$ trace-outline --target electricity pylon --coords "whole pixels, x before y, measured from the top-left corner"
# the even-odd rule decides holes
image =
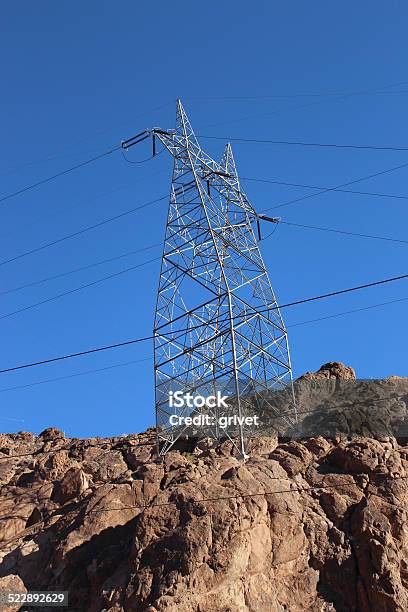
[[[200,148],[182,104],[177,100],[176,130],[152,129],[150,133],[161,142],[174,158],[174,165],[154,324],[154,355],[157,435],[161,454],[167,452],[178,439],[187,435],[202,435],[202,431],[180,423],[172,424],[169,417],[176,412],[169,404],[169,391],[180,391],[197,396],[206,396],[217,391],[229,396],[228,407],[193,407],[185,405],[177,412],[181,417],[205,414],[211,417],[206,433],[213,438],[229,438],[245,458],[245,440],[254,430],[242,423],[242,418],[266,406],[272,414],[280,415],[270,398],[269,392],[289,385],[293,399],[290,413],[286,412],[286,422],[293,423],[296,417],[290,358],[287,335],[279,309],[258,245],[252,224],[259,222],[256,213],[240,186],[231,146],[227,144],[221,162],[217,163]],[[242,417],[226,427],[219,427],[219,416],[233,416]]]

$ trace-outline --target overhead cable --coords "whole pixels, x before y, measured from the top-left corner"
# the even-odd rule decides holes
[[[223,136],[225,137],[210,135],[198,135],[199,138],[207,139],[220,140],[228,142],[237,142],[257,144],[266,144],[289,145],[308,147],[331,148],[349,149],[368,150],[391,151],[396,151],[401,152],[408,151],[408,147],[385,145],[366,145],[352,144],[330,143],[282,140],[273,140]]]
[[[110,274],[98,279],[94,280],[71,289],[50,297],[23,307],[0,316],[0,320],[7,318],[45,304],[75,293],[82,290],[96,285],[107,280],[117,277],[153,262],[161,259],[161,257],[156,257],[146,261]]]
[[[114,216],[103,220],[99,222],[83,228],[77,231],[45,244],[15,256],[2,261],[0,261],[0,266],[2,266],[43,250],[70,239],[102,226],[116,220],[122,218],[139,210],[145,208],[168,198],[168,196],[162,196],[133,208],[125,211]]]
[[[335,191],[341,188],[380,176],[399,170],[408,166],[408,161],[406,163],[381,171],[352,180],[320,191],[315,193],[299,197],[265,209],[266,211],[288,206],[301,201],[322,195],[322,194]]]
[[[0,370],[0,374],[55,362],[121,347],[127,346],[154,339],[156,335],[150,335],[141,338],[137,338],[117,343],[95,348],[60,356],[44,359],[33,362],[10,367]],[[274,310],[290,307],[323,299],[364,289],[371,287],[406,279],[408,278],[408,274],[398,276],[380,280],[352,287],[291,302],[258,311],[260,314]],[[176,333],[192,330],[191,326],[188,328],[176,330]],[[194,326],[196,328],[208,325],[208,322]]]
[[[53,180],[92,163],[107,156],[120,149],[121,149],[121,146],[117,146],[97,156],[91,158],[73,166],[39,181],[35,182],[16,191],[8,194],[0,198],[0,203],[8,200],[24,193],[37,187],[47,183]]]
[[[126,252],[119,255],[95,262],[76,268],[54,275],[34,281],[6,290],[0,292],[0,296],[12,293],[27,288],[41,284],[92,268],[101,265],[125,258],[151,249],[162,245],[162,243],[157,243],[132,251]]]
[[[0,389],[0,393],[23,389],[35,386],[77,377],[112,369],[152,360],[149,358],[144,358],[139,360],[133,360],[126,362],[100,368],[87,370],[69,375],[61,376],[10,387]],[[355,309],[344,311],[321,317],[293,323],[285,326],[288,328],[307,325],[326,320],[373,309],[402,302],[407,301],[408,297],[405,297],[366,306]]]
[[[338,233],[338,234],[361,238],[372,239],[397,243],[402,244],[408,244],[408,240],[404,240],[385,236],[361,233],[354,232],[333,228],[318,226],[297,223],[286,221],[279,217],[273,218],[268,218],[263,215],[259,215],[259,218],[267,221],[271,221],[277,225],[282,224],[303,229],[308,229],[334,233]],[[274,232],[264,237],[263,240],[265,240]]]
[[[249,177],[242,177],[241,175],[240,180],[242,181],[246,181],[266,183],[287,186],[311,189],[317,189],[323,191],[331,190],[331,188],[324,186],[309,185],[305,184],[295,183],[285,181],[281,181],[269,179]],[[385,193],[361,191],[352,190],[346,189],[336,188],[335,190],[336,192],[377,197],[408,200],[408,195],[401,195]]]

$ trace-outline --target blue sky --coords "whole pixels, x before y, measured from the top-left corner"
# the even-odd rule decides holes
[[[203,5],[177,0],[170,3],[148,3],[92,1],[84,3],[24,2],[3,5],[0,42],[2,58],[0,194],[5,195],[105,151],[127,137],[151,126],[174,127],[176,98],[181,97],[197,135],[408,147],[406,112],[408,89],[406,31],[408,7],[402,2],[287,3],[224,1]],[[5,202],[0,207],[0,334],[0,368],[151,334],[159,261],[13,316],[7,314],[160,255],[160,247],[48,282],[5,294],[9,289],[161,242],[168,205],[165,201],[39,252],[1,266],[4,261],[169,192],[172,162],[167,153],[145,164],[130,164],[117,152],[93,164]],[[154,423],[151,342],[0,376],[0,430],[37,432],[53,424],[72,436],[112,435],[141,430]],[[283,314],[288,328],[295,377],[333,359],[352,365],[360,378],[407,375],[405,354],[407,301],[301,326],[297,323],[408,296],[407,280],[286,310]],[[281,225],[261,246],[280,303],[407,272],[407,245],[338,235]],[[232,145],[241,176],[309,185],[334,186],[408,162],[408,151],[335,149],[240,143]],[[282,220],[407,239],[407,200],[332,192],[280,209]],[[313,192],[309,189],[247,181],[241,182],[258,211]],[[355,185],[357,190],[408,195],[408,167]],[[203,146],[216,160],[222,153],[223,140],[200,139]],[[149,144],[128,151],[131,161],[149,157]],[[72,377],[19,389],[9,389],[67,375]]]

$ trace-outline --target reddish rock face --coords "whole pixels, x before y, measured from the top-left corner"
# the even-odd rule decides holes
[[[162,462],[156,463],[152,438],[142,435],[114,440],[61,440],[44,452],[42,439],[33,438],[33,456],[10,459],[2,453],[0,463],[8,468],[2,472],[0,586],[16,581],[27,590],[69,590],[72,604],[82,610],[207,612],[244,611],[252,612],[311,611],[406,611],[408,607],[408,449],[392,439],[381,442],[367,438],[334,441],[321,438],[280,443],[276,440],[257,439],[250,459],[244,463],[233,457],[227,444],[213,447],[209,443],[188,453],[171,451]],[[20,444],[18,436],[2,436],[1,443],[11,449]],[[51,458],[63,457],[62,463]]]
[[[250,458],[245,463],[235,458],[229,441],[216,446],[210,439],[202,441],[185,452],[174,449],[161,461],[156,461],[154,431],[120,438],[79,440],[57,436],[49,440],[29,434],[0,435],[0,591],[17,582],[20,590],[68,590],[72,609],[117,612],[322,612],[406,612],[408,608],[408,448],[403,441],[388,437],[380,441],[367,437],[308,438],[282,442],[275,438],[253,439]]]

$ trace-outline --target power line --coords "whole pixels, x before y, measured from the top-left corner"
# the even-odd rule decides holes
[[[30,166],[32,166],[47,162],[52,161],[59,158],[66,157],[72,157],[74,153],[65,153],[50,155],[46,157],[41,158],[34,161],[27,162],[17,165],[19,166],[14,166],[4,169],[7,171],[1,173],[0,176],[8,176],[19,171],[20,170]],[[88,147],[87,151],[92,152],[97,148],[95,146],[90,149]]]
[[[392,242],[403,244],[408,244],[408,240],[399,239],[377,235],[358,233],[332,228],[317,226],[302,224],[295,223],[286,221],[279,219],[279,224],[282,224],[290,226],[297,227],[303,229],[309,229],[322,231],[341,234],[361,238],[373,239]]]
[[[78,231],[30,250],[8,259],[0,262],[0,266],[7,264],[55,245],[111,222],[158,202],[162,201],[168,198],[168,194],[161,197],[124,212],[92,225],[86,227]],[[363,195],[375,196],[402,199],[408,199],[408,196],[370,192],[364,192],[341,189],[338,187],[323,187],[290,183],[279,181],[249,177],[243,177],[242,180],[261,182],[316,189],[321,189],[320,193],[334,191],[338,191]],[[318,195],[318,193],[285,203],[279,206],[286,206],[287,204]],[[351,182],[358,182],[371,177],[363,177]],[[384,173],[400,168],[399,167],[384,171]],[[385,239],[394,241],[394,239],[383,237]],[[276,207],[272,207],[264,210],[270,210]],[[398,243],[402,241],[395,239]]]
[[[106,259],[91,263],[81,267],[77,268],[55,275],[41,279],[0,292],[0,296],[8,294],[30,287],[34,286],[60,278],[101,265],[127,257],[138,253],[143,252],[162,245],[162,243],[156,243],[143,248],[128,252]]]
[[[338,92],[303,93],[283,94],[255,95],[257,96],[183,96],[183,99],[192,100],[217,100],[241,100],[285,98],[319,97],[342,96],[369,95],[375,95],[404,94],[408,93],[408,90],[391,91],[371,90],[366,91]],[[406,82],[402,82],[401,85],[406,85]]]
[[[4,373],[36,366],[43,365],[51,363],[77,357],[112,349],[127,346],[149,340],[153,339],[153,335],[141,338],[133,339],[126,341],[122,342],[95,348],[62,356],[50,358],[39,361],[12,367],[0,371],[0,373]]]
[[[253,120],[254,119],[272,115],[279,115],[288,112],[312,107],[312,106],[335,102],[343,101],[358,95],[381,92],[382,91],[396,86],[399,84],[392,84],[379,88],[366,90],[357,92],[342,94],[319,100],[314,100],[311,102],[304,103],[300,105],[292,106],[284,108],[279,108],[268,112],[258,113],[232,120],[204,126],[205,128],[210,127],[215,127],[222,125],[244,121],[249,119]]]
[[[372,309],[384,306],[401,302],[408,300],[408,297],[384,302],[366,306],[355,309],[344,311],[330,315],[295,323],[285,326],[288,327],[295,327],[322,321],[328,319],[330,319]]]
[[[244,121],[249,119],[253,119],[273,115],[278,115],[289,111],[302,109],[312,107],[312,106],[324,104],[328,102],[343,100],[358,95],[379,92],[383,91],[385,89],[389,89],[398,85],[405,84],[405,83],[393,84],[379,88],[371,89],[359,92],[343,94],[324,99],[316,100],[299,105],[279,109],[275,109],[271,111],[255,114],[257,115],[252,115],[218,123],[204,126],[205,127],[211,127]]]
[[[344,145],[333,143],[309,143],[298,141],[281,141],[253,139],[229,137],[205,136],[198,136],[207,139],[225,140],[241,142],[255,143],[278,144],[323,147],[381,150],[407,151],[408,147],[402,147],[363,145]],[[88,165],[100,159],[109,155],[118,150],[122,149],[121,145],[109,150],[97,156],[91,158],[39,181],[36,182],[0,198],[1,203],[60,177],[80,168]],[[130,163],[143,163],[153,159],[154,155],[140,161],[133,161],[123,158]]]
[[[40,223],[45,219],[50,219],[59,216],[66,211],[71,211],[89,204],[106,197],[128,189],[135,184],[146,180],[150,180],[154,177],[163,174],[163,170],[161,170],[147,175],[143,175],[135,179],[133,179],[131,185],[128,184],[122,185],[113,189],[105,190],[91,197],[88,196],[70,203],[60,208],[54,209],[34,218],[36,219],[28,223],[20,223],[17,230],[0,233],[0,238],[13,236],[17,234],[20,235],[22,229],[25,230],[33,227]]]
[[[122,347],[154,339],[155,335],[150,335],[145,337],[127,340],[122,342],[86,350],[61,356],[45,359],[38,361],[11,367],[0,370],[0,374],[55,362],[99,352]],[[402,275],[356,286],[324,294],[287,303],[277,306],[258,311],[260,313],[268,312],[272,310],[280,309],[302,304],[359,290],[408,278],[408,274]],[[184,329],[177,330],[177,334],[186,331],[191,331],[192,327]],[[208,324],[197,324],[195,328]]]
[[[345,149],[371,150],[388,151],[400,151],[398,152],[408,151],[408,147],[387,146],[373,145],[362,145],[350,144],[328,143],[308,142],[300,141],[274,140],[259,139],[235,137],[222,137],[210,135],[199,135],[198,138],[220,140],[230,142],[237,142],[259,144],[267,144],[290,145],[308,147],[336,148]]]
[[[289,489],[283,489],[272,491],[259,491],[251,493],[238,493],[231,495],[184,499],[146,504],[136,504],[132,505],[106,508],[92,508],[88,510],[87,514],[91,514],[134,509],[138,509],[143,512],[154,507],[160,507],[177,506],[178,503],[210,503],[220,501],[225,501],[258,497],[266,497],[276,495],[294,493],[302,493],[312,491],[327,490],[331,490],[346,486],[356,486],[357,482],[345,482],[342,480],[337,483],[314,485],[292,487]],[[408,476],[398,476],[387,474],[362,474],[371,483],[377,479],[384,481],[390,480],[395,481],[408,479]],[[52,454],[65,450],[71,449],[73,447],[67,447],[50,451],[43,451]],[[133,448],[140,446],[155,446],[151,443],[143,443],[129,446]],[[148,465],[157,462],[151,460],[142,462],[141,465]],[[0,459],[17,458],[25,455],[16,455],[5,458],[1,457]],[[97,444],[93,444],[84,447],[81,451],[93,446],[100,446]],[[27,456],[40,453],[42,449],[36,453],[26,453]],[[387,502],[396,507],[401,507],[391,502]],[[274,480],[281,480],[281,478],[275,477]],[[378,496],[377,493],[371,492],[373,495]],[[110,442],[100,443],[107,445]],[[291,481],[294,482],[292,477]]]
[[[17,260],[28,255],[32,254],[59,243],[101,226],[154,203],[162,200],[167,199],[167,195],[152,201],[93,225],[89,226],[71,234],[16,256],[0,262],[0,266]],[[119,146],[91,159],[76,165],[52,176],[26,187],[21,190],[0,198],[0,203],[3,201],[56,178],[71,171],[91,163],[123,147]],[[351,181],[347,183],[334,187],[326,188],[317,188],[322,190],[317,193],[304,196],[265,210],[270,210],[291,204],[327,192],[339,190],[343,187],[387,173],[404,167],[408,164],[404,164],[399,166]],[[351,192],[354,193],[362,193],[368,195],[375,195],[385,197],[390,197],[407,199],[407,196],[397,196],[385,194],[371,194],[367,192]],[[242,180],[250,180],[254,181],[280,183],[277,181],[270,181],[266,179],[259,179],[247,177]],[[140,163],[153,158],[150,157]],[[298,186],[294,183],[293,186]]]
[[[383,91],[361,92],[336,92],[314,93],[279,94],[256,96],[215,96],[201,97],[183,96],[183,99],[192,100],[215,101],[244,100],[267,99],[297,98],[312,97],[339,97],[355,95],[396,95],[407,94],[408,90],[401,90],[397,91]]]
[[[89,231],[126,216],[168,198],[168,196],[164,196],[150,201],[106,219],[81,229],[75,232],[35,248],[3,261],[0,261],[0,266],[2,266],[43,250],[50,247],[85,233]]]
[[[158,202],[162,201],[168,198],[168,194],[161,197],[136,207],[92,225],[86,227],[73,233],[30,250],[13,257],[6,260],[0,261],[0,266],[10,263],[65,241],[97,228],[111,222]],[[344,191],[337,188],[325,188],[285,183],[263,179],[246,177],[242,179],[245,180],[272,183],[311,188],[322,189],[322,193],[335,190]],[[408,196],[402,196],[387,194],[382,194],[367,192],[360,192],[350,191],[351,193],[355,193],[367,195],[386,197],[404,199],[408,199]],[[312,197],[319,194],[313,194],[308,197]],[[2,295],[9,292],[2,292],[0,295]],[[395,241],[400,242],[400,240],[396,239]],[[386,240],[395,240],[390,238]]]
[[[251,493],[237,493],[233,495],[227,495],[169,501],[150,504],[138,504],[113,508],[102,508],[90,509],[88,513],[94,513],[116,511],[122,511],[125,509],[140,509],[143,511],[154,507],[173,506],[180,502],[185,503],[209,503],[217,501],[224,501],[236,499],[246,499],[260,496],[265,497],[275,495],[291,493],[301,493],[311,491],[336,489],[345,486],[355,486],[357,482],[347,482],[341,481],[337,483],[314,485],[292,487],[288,489],[283,489],[275,491],[259,491]],[[35,456],[45,452],[47,455],[59,453],[64,450],[79,450],[83,451],[88,448],[104,446],[111,444],[116,445],[112,450],[116,450],[118,445],[134,448],[145,446],[153,448],[156,444],[151,442],[147,442],[135,444],[130,444],[125,440],[121,439],[116,442],[108,438],[105,442],[84,444],[81,448],[73,447],[72,443],[68,446],[46,451],[44,447],[35,451],[13,455],[0,456],[0,460],[7,460],[29,456]],[[397,476],[388,474],[379,473],[370,475],[366,474],[362,475],[367,477],[370,484],[377,479],[381,481],[388,481],[407,480],[408,476]],[[144,461],[143,465],[152,463],[152,461]],[[279,478],[274,478],[274,480],[282,480]],[[294,482],[292,477],[291,481]]]
[[[143,446],[156,446],[157,442],[147,442],[135,444],[130,444],[120,436],[116,442],[113,440],[119,436],[112,436],[105,441],[97,443],[91,443],[85,444],[79,449],[71,445],[52,450],[37,449],[36,451],[12,455],[0,456],[0,460],[7,460],[13,458],[17,458],[36,455],[45,452],[48,454],[52,454],[60,452],[64,450],[85,450],[90,447],[94,447],[105,446],[110,443],[115,445],[122,444],[122,446],[130,446],[131,448]],[[354,402],[344,405],[330,407],[309,409],[309,410],[298,411],[297,414],[313,414],[321,412],[329,412],[331,413],[354,408],[360,405],[366,406],[366,401],[373,403],[378,403],[394,399],[402,399],[406,398],[406,394],[400,395],[394,394],[380,398],[370,398],[365,401],[360,401]],[[140,360],[132,361],[122,364],[118,364],[96,370],[89,370],[89,372],[95,372],[104,370],[122,365],[126,365],[149,360],[150,358]],[[270,416],[270,420],[278,420],[288,414],[292,414],[292,412],[284,412],[279,415]],[[83,441],[80,439],[72,438],[73,441]],[[87,373],[87,372],[71,375],[75,376]],[[41,384],[42,380],[38,383],[31,384]],[[64,379],[69,377],[60,377]],[[60,380],[58,379],[49,379],[52,380]],[[114,446],[113,450],[117,449]]]
[[[21,389],[62,380],[99,372],[142,362],[149,361],[151,358],[145,358],[140,360],[134,360],[101,368],[92,369],[66,376],[56,377],[30,383],[0,389],[0,393]],[[305,325],[323,321],[323,320],[330,319],[376,308],[405,301],[407,301],[408,297],[384,302],[363,307],[356,309],[341,312],[321,317],[287,325],[286,328]]]
[[[279,308],[280,309],[302,304],[323,299],[364,289],[371,287],[380,285],[401,280],[408,278],[408,274],[398,276],[389,278],[348,288],[304,299],[284,304],[279,306],[258,311],[259,312],[265,312]]]
[[[156,257],[135,266],[132,266],[82,285],[80,286],[18,309],[0,316],[0,320],[31,309],[73,293],[100,283],[153,262],[158,261],[161,257]],[[144,251],[159,245],[159,242],[148,247],[97,262],[29,283],[20,286],[12,289],[1,292],[0,295],[6,294],[56,279],[106,263],[125,257],[129,255]],[[326,228],[288,222],[279,219],[279,222],[287,225],[301,228],[312,229],[331,232],[358,237],[394,242],[404,244],[408,243],[408,241],[382,236],[356,233],[332,228]],[[72,237],[116,219],[167,197],[163,197],[135,208],[93,225],[67,236],[22,254],[16,257],[20,258]],[[14,258],[0,263],[2,265],[17,258]]]
[[[240,180],[255,182],[267,183],[280,185],[285,186],[297,187],[311,189],[318,189],[324,191],[332,188],[324,186],[308,185],[281,181],[257,178],[249,177],[240,177]],[[372,192],[360,191],[336,188],[335,191],[343,193],[349,193],[353,194],[387,198],[391,198],[408,200],[408,196],[404,195],[389,194],[385,193]]]
[[[102,158],[107,156],[120,149],[121,149],[121,146],[117,146],[99,155],[84,161],[71,167],[61,171],[51,176],[29,185],[9,194],[6,195],[0,198],[0,203],[15,197],[26,192],[51,181],[57,178],[67,174],[82,167],[86,166]]]
[[[284,494],[303,493],[311,491],[334,490],[345,487],[357,486],[356,481],[351,482],[339,481],[337,483],[314,485],[292,487],[288,489],[283,489],[272,491],[260,491],[249,493],[238,493],[231,495],[227,495],[197,498],[192,498],[144,504],[134,504],[126,506],[122,505],[117,507],[99,508],[90,508],[85,514],[92,514],[128,510],[139,510],[142,512],[157,507],[163,507],[176,506],[179,504],[189,504],[210,503],[224,501],[250,499],[256,497],[265,497]],[[377,478],[382,482],[390,480],[392,481],[407,480],[408,476],[398,476],[387,474],[361,474],[357,475],[366,477],[369,483],[373,483]],[[156,462],[150,460],[141,462],[141,465],[148,465]],[[397,508],[403,507],[392,502],[386,502]],[[377,493],[368,491],[368,493],[380,497]],[[274,477],[273,480],[282,480],[278,477]],[[363,495],[367,500],[367,492]],[[295,482],[292,477],[290,481]],[[146,445],[152,446],[150,443]],[[51,450],[48,454],[52,454]]]
[[[74,288],[26,306],[0,316],[0,320],[10,317],[56,300],[93,286],[139,268],[150,263],[152,263],[161,259],[160,257],[156,257],[136,265],[121,270],[90,282],[86,283]],[[378,284],[382,284],[405,278],[407,275],[397,277],[380,281],[366,285],[356,287],[325,295],[315,297],[281,306],[280,308],[287,307],[308,301],[313,301],[317,299],[321,299],[344,293],[358,289],[361,289]],[[260,312],[268,312],[270,308],[259,311]]]
[[[35,303],[26,306],[0,316],[0,320],[4,319],[29,310],[44,304],[54,301],[63,297],[93,286],[110,279],[115,278],[121,275],[139,268],[152,262],[160,260],[162,257],[156,257],[136,265],[121,270],[90,282],[50,297]]]
[[[15,422],[23,423],[25,422],[24,419],[18,418],[14,418],[2,415],[0,417],[1,420],[5,420]]]
[[[0,266],[10,263],[70,239],[80,235],[88,231],[92,230],[156,203],[168,199],[168,194],[161,197],[136,207],[92,225],[86,227],[73,233],[30,250],[13,257],[6,260],[0,261]],[[344,190],[337,187],[321,187],[297,184],[271,180],[248,177],[243,177],[243,180],[262,182],[308,188],[321,189],[321,193],[333,191],[341,191],[363,195],[376,196],[403,199],[408,199],[408,196],[385,194],[370,192],[360,192],[349,190]],[[285,203],[279,206],[285,206],[290,203],[299,201],[308,197],[313,197],[320,194],[318,193]],[[358,182],[371,177],[364,177],[351,182]],[[388,240],[402,242],[398,239],[384,238]],[[395,168],[383,172],[389,172],[397,168]],[[264,210],[270,210],[276,207],[272,207]],[[3,291],[0,295],[7,293]]]
[[[122,150],[122,145],[118,145],[100,154],[61,171],[46,178],[26,186],[14,192],[8,194],[0,198],[0,204],[10,199],[27,192],[35,188],[43,185],[69,173],[76,170],[91,164],[119,150]],[[152,156],[138,163],[143,163],[153,158]]]
[[[350,486],[356,486],[356,482],[347,482],[341,481],[337,483],[317,485],[309,485],[305,487],[293,487],[289,489],[283,489],[275,491],[267,491],[251,493],[245,493],[230,495],[201,498],[192,498],[175,501],[169,501],[150,504],[141,504],[108,508],[102,508],[90,509],[88,513],[99,513],[114,511],[121,511],[129,509],[139,509],[143,511],[156,507],[177,506],[178,503],[186,504],[189,503],[209,503],[219,501],[226,501],[236,499],[246,499],[256,497],[264,497],[282,494],[293,493],[301,493],[310,491],[338,489],[339,487]],[[369,482],[376,478],[381,478],[384,480],[407,480],[408,476],[392,476],[388,474],[373,474],[371,475],[363,474],[368,477]],[[277,481],[281,478],[275,478]]]
[[[61,171],[46,178],[26,186],[16,191],[6,195],[0,198],[0,204],[8,200],[54,180],[73,171],[77,170],[105,157],[110,155],[115,152],[122,149],[122,145],[118,145],[100,154]],[[157,110],[167,105],[169,103],[166,103],[156,108]],[[24,165],[31,165],[37,162],[32,162]],[[54,156],[49,159],[52,159],[59,156]],[[147,161],[152,158],[149,158],[142,161]]]
[[[100,368],[96,368],[63,376],[55,377],[22,385],[18,385],[1,389],[0,388],[0,393],[27,388],[31,388],[31,387],[69,379],[90,374],[102,372],[113,369],[130,365],[133,365],[148,361],[152,361],[150,357],[141,359],[133,360],[122,363],[114,364]]]
[[[392,91],[383,91],[389,88],[401,85],[406,85],[406,81],[400,83],[386,86],[379,89],[351,92],[339,93],[331,92],[321,93],[289,94],[279,94],[259,96],[231,96],[209,97],[197,97],[187,96],[188,99],[214,100],[255,99],[288,98],[299,97],[321,97],[346,98],[351,96],[362,95],[403,94],[408,93],[408,90]],[[0,199],[0,202],[4,201],[57,178],[74,170],[91,163],[120,149],[119,145],[95,157],[74,166],[66,169],[52,176],[25,187]],[[62,153],[46,157],[40,160],[31,161],[10,169],[11,172],[27,166],[52,160],[67,155],[66,153]],[[167,106],[172,102],[169,101],[151,110],[135,116],[138,118]],[[112,130],[108,129],[99,132],[98,134],[103,134]],[[284,112],[285,108],[274,112]],[[309,105],[303,105],[295,108],[302,108]],[[68,148],[76,147],[76,145],[72,145]],[[201,136],[204,138],[215,138],[213,137],[207,137]],[[316,103],[319,103],[326,101],[322,100]],[[90,140],[87,137],[85,141]],[[83,138],[80,142],[84,142]],[[223,139],[221,137],[216,138]]]
[[[255,143],[278,144],[303,146],[327,147],[361,149],[382,150],[404,151],[408,150],[408,147],[383,146],[367,145],[355,145],[332,143],[311,143],[300,141],[270,140],[239,138],[234,137],[230,138],[214,136],[206,136],[202,135],[201,138]],[[71,172],[86,166],[115,152],[122,149],[122,145],[118,145],[102,153],[36,182],[26,186],[14,192],[8,194],[0,198],[0,204],[8,200],[47,183]],[[396,86],[392,85],[378,90],[369,90],[365,92],[354,92],[346,94],[333,95],[334,99],[370,93],[381,93],[381,89]],[[294,108],[301,108],[318,103],[325,102],[321,100],[320,101]],[[132,163],[142,163],[151,159],[153,156],[139,162],[129,162]],[[285,111],[272,111],[273,114]],[[29,162],[31,164],[36,162]]]
[[[287,206],[298,202],[330,192],[335,191],[338,189],[367,180],[389,173],[399,170],[408,166],[408,162],[373,174],[361,177],[336,186],[319,191],[319,192],[307,195],[285,202],[269,208],[265,209],[266,211],[275,209]]]
[[[7,169],[8,170],[7,174],[10,174],[28,166],[39,164],[59,158],[73,155],[71,153],[67,153],[66,150],[71,150],[86,142],[89,142],[96,137],[112,132],[112,127],[107,129],[101,130],[91,136],[88,136],[68,145],[62,150],[63,152],[54,154],[46,157],[24,163]],[[151,109],[138,114],[132,117],[132,123],[136,119],[153,113],[174,103],[173,99]],[[121,124],[115,128],[129,126],[129,122]],[[91,149],[94,150],[95,146]]]

